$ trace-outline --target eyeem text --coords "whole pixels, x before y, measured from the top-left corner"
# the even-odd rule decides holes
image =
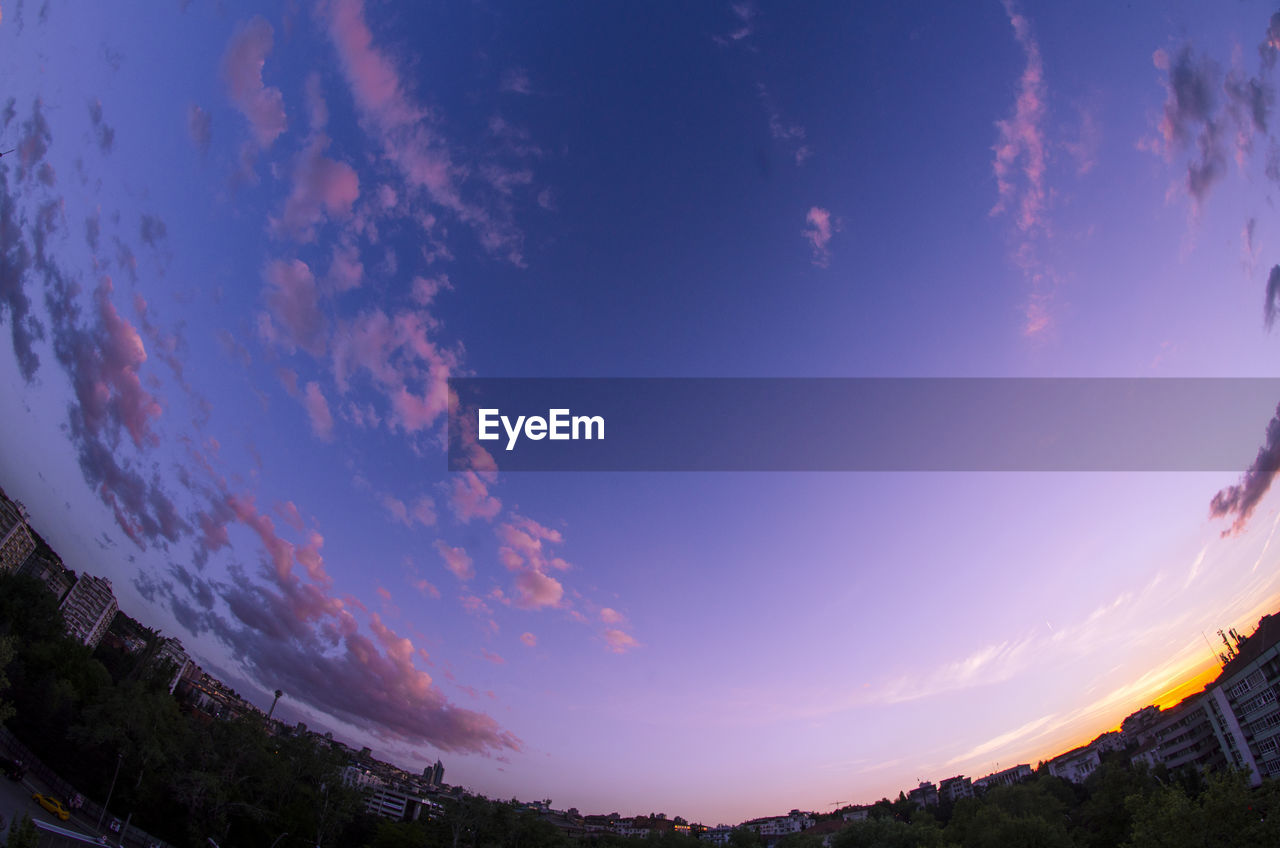
[[[505,431],[507,438],[506,450],[511,452],[521,435],[534,441],[546,438],[553,440],[604,440],[604,416],[572,416],[569,409],[549,409],[547,417],[537,416],[517,416],[513,422],[509,416],[501,415],[497,408],[478,409],[478,440],[500,440],[499,426]]]

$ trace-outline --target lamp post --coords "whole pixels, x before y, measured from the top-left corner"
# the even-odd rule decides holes
[[[123,752],[118,752],[117,766],[115,770],[106,801],[103,806],[95,829],[100,832],[103,819],[106,813],[112,797],[115,785],[123,758]]]
[[[273,842],[270,848],[275,848],[281,839],[288,835],[288,832],[282,832]]]

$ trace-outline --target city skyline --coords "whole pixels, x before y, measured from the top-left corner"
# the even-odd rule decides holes
[[[1103,763],[1103,757],[1119,754],[1109,767],[1163,767],[1172,771],[1192,767],[1207,771],[1234,764],[1253,785],[1280,772],[1274,730],[1280,723],[1273,686],[1280,668],[1280,613],[1266,614],[1251,633],[1218,630],[1222,648],[1206,682],[1200,676],[1185,681],[1165,699],[1132,712],[1116,727],[1075,748],[1038,761],[1034,771],[1029,763],[1003,768],[982,777],[956,775],[937,782],[922,778],[918,786],[897,795],[923,809],[951,806],[961,799],[981,796],[996,787],[1021,783],[1042,772],[1083,786]],[[112,650],[136,655],[139,664],[170,663],[168,690],[194,714],[203,714],[207,720],[241,720],[255,714],[272,735],[307,737],[315,747],[343,750],[349,759],[342,778],[345,784],[367,792],[365,809],[392,820],[417,819],[424,809],[441,810],[431,793],[457,801],[472,790],[444,785],[442,761],[424,767],[420,781],[413,769],[379,760],[368,745],[359,751],[332,735],[311,730],[301,721],[294,727],[272,718],[283,691],[275,690],[270,709],[264,713],[190,660],[179,639],[164,637],[119,610],[108,583],[92,574],[71,572],[28,521],[29,511],[0,492],[0,537],[25,539],[17,567],[7,558],[0,575],[14,573],[43,582],[65,614],[78,590],[87,582],[92,593],[105,583],[105,597],[97,602],[111,616]],[[566,833],[603,832],[645,837],[658,823],[724,845],[734,828],[756,828],[761,835],[777,837],[810,829],[820,817],[824,833],[867,817],[872,808],[892,803],[887,795],[876,803],[831,802],[828,812],[791,810],[786,816],[767,814],[732,824],[709,825],[662,813],[582,813],[566,803],[553,810],[551,799],[524,802],[514,796],[509,803],[562,819],[556,826]],[[74,615],[64,621],[66,635],[94,650],[108,628],[104,627],[92,637]]]
[[[448,473],[444,445],[448,377],[864,376],[887,377],[1274,377],[1277,264],[1276,7],[1246,1],[1225,12],[1202,4],[909,6],[867,11],[730,2],[695,6],[413,7],[335,0],[271,10],[240,3],[87,8],[0,2],[0,151],[0,260],[0,387],[14,410],[0,426],[0,479],[70,566],[109,579],[119,600],[256,703],[284,690],[276,713],[413,763],[449,762],[450,778],[493,797],[544,795],[583,809],[647,808],[725,822],[859,794],[869,802],[929,776],[987,773],[1075,748],[1147,703],[1171,704],[1215,672],[1213,632],[1247,628],[1280,605],[1273,540],[1280,518],[1266,467],[1214,473]],[[1265,416],[1244,454],[1271,447]]]

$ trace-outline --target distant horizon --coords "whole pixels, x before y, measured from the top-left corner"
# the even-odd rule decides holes
[[[1131,394],[1091,403],[933,410],[892,418],[889,398],[845,429],[842,408],[802,394],[738,399],[745,416],[820,424],[795,440],[801,462],[768,464],[771,431],[735,428],[711,468],[824,468],[823,442],[862,434],[875,455],[844,455],[854,472],[504,471],[499,440],[448,441],[452,382],[474,378],[1277,379],[1280,300],[1280,7],[1256,0],[1217,6],[1003,1],[862,8],[730,0],[705,4],[406,4],[319,0],[277,8],[246,1],[78,6],[0,1],[0,151],[0,258],[0,395],[12,399],[0,425],[0,477],[62,557],[112,581],[118,600],[255,703],[287,691],[276,713],[407,762],[447,761],[451,780],[490,797],[572,798],[580,810],[630,805],[722,822],[852,797],[892,797],[926,775],[981,774],[1074,748],[1141,706],[1178,697],[1211,669],[1202,633],[1249,626],[1280,605],[1277,397],[1232,414],[1211,397],[1197,402],[1221,455],[1180,464],[950,465],[960,443],[1014,457],[1101,432],[1102,460],[1122,430],[1146,456],[1183,458],[1186,414]],[[682,466],[663,445],[622,442],[618,422],[579,448],[634,444],[604,468],[698,467],[698,446],[730,433],[689,414]],[[577,402],[537,396],[535,418]],[[519,438],[538,446],[544,424],[526,419]]]
[[[1163,711],[1181,704],[1185,700],[1206,690],[1211,682],[1220,676],[1224,665],[1218,655],[1202,663],[1202,669],[1182,679],[1160,695],[1151,700],[1149,704],[1143,704],[1126,712],[1125,717],[1148,706],[1154,706]],[[1079,742],[1049,753],[1031,757],[1026,764],[1035,769],[1041,764],[1050,761],[1058,756],[1088,745],[1106,733],[1120,730],[1122,725],[1118,722],[1112,726],[1084,738]],[[866,801],[852,801],[837,809],[848,807],[861,807],[873,805],[879,801],[896,797],[895,793],[887,792],[877,799]],[[381,759],[376,748],[369,745],[372,758],[387,763],[408,773],[417,773],[416,767],[407,767],[399,763]],[[947,777],[935,776],[923,778],[928,782],[938,783],[951,777],[969,777],[975,779],[986,776],[986,774],[975,774],[958,773]],[[359,749],[366,746],[354,746],[338,738],[337,734],[330,730],[317,731],[308,725],[306,729],[310,732],[317,732],[321,735],[329,735],[349,748]],[[576,809],[583,815],[608,815],[602,812],[584,812],[575,804],[560,805],[561,810]],[[819,814],[828,814],[834,811],[816,807],[808,807],[803,806],[794,808]],[[759,818],[767,818],[773,814],[752,815],[739,820],[736,824]],[[994,768],[988,774],[993,774],[1016,766],[1003,765],[996,763]],[[145,622],[129,614],[122,607],[118,611],[144,626],[148,626]],[[1269,615],[1280,615],[1280,605],[1272,611],[1262,613],[1262,617]],[[525,799],[521,799],[517,796],[512,796],[512,800],[519,800],[523,803],[541,803]],[[902,793],[916,787],[908,785],[899,788],[898,793]],[[706,825],[704,821],[694,818],[689,818],[690,823]],[[621,814],[625,818],[647,815],[638,813]],[[609,812],[614,812],[626,806],[620,802]],[[280,700],[287,705],[288,693],[284,692]],[[265,717],[266,713],[262,706],[254,705]],[[273,700],[274,691],[262,693]],[[425,769],[430,769],[434,762],[426,761]],[[1207,643],[1206,647],[1212,655],[1212,643]],[[1247,638],[1253,635],[1253,630],[1243,634]],[[674,812],[674,816],[684,817],[682,812]],[[200,663],[196,662],[203,672],[208,673]],[[275,718],[284,725],[289,726],[288,722]],[[0,492],[8,492],[0,485]],[[442,762],[441,756],[437,756],[436,761]],[[294,726],[306,722],[294,722]],[[221,681],[222,677],[214,676]],[[494,800],[505,800],[503,797]],[[12,498],[20,503],[20,499]],[[1231,627],[1225,625],[1224,630]],[[470,791],[467,787],[456,787],[466,789]],[[233,687],[233,692],[239,692]],[[721,825],[729,823],[722,821]],[[39,532],[38,528],[32,528]]]

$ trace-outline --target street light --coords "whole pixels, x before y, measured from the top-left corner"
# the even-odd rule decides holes
[[[270,848],[275,848],[281,839],[288,835],[288,832],[282,832],[273,842]]]

